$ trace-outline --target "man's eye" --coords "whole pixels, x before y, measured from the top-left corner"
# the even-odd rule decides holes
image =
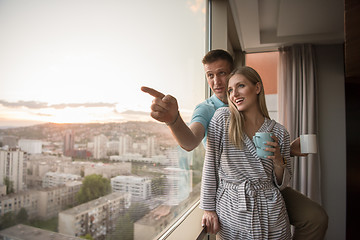
[[[226,72],[220,72],[219,74],[222,76],[226,75]]]
[[[212,74],[208,74],[208,78],[211,78],[209,79],[213,78],[214,75]]]

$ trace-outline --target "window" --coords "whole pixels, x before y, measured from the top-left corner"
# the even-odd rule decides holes
[[[144,193],[136,199],[125,193],[120,197],[108,194],[105,198],[119,198],[121,208],[127,208],[116,216],[118,223],[112,232],[87,232],[95,236],[105,235],[110,239],[130,239],[152,239],[171,223],[198,197],[204,150],[202,146],[190,153],[183,151],[175,142],[166,126],[151,119],[149,114],[152,97],[140,91],[140,86],[148,86],[176,97],[184,120],[189,123],[195,105],[205,99],[205,83],[201,61],[205,51],[205,0],[156,0],[152,1],[82,0],[67,1],[61,0],[46,1],[38,0],[27,1],[14,0],[0,2],[0,30],[2,34],[0,41],[0,114],[0,140],[3,145],[10,145],[3,136],[13,136],[20,139],[33,139],[38,141],[29,142],[30,148],[41,153],[29,154],[26,160],[19,157],[19,161],[27,161],[27,166],[32,174],[27,180],[40,183],[46,173],[53,171],[85,177],[92,174],[99,174],[108,179],[117,176],[130,176],[135,178],[129,184],[129,191],[139,189]],[[33,211],[29,219],[37,219],[42,205],[32,201],[32,210],[39,208],[37,212]],[[59,232],[65,234],[75,233],[76,227],[68,223],[69,231],[59,226]],[[97,209],[96,202],[90,202],[95,205],[81,210],[90,212]],[[147,180],[137,184],[137,178],[151,179],[149,188]],[[34,198],[42,202],[43,195],[34,193]],[[60,178],[53,183],[66,187]],[[98,203],[105,204],[113,199],[108,199]],[[68,207],[73,205],[75,210],[77,202],[71,202]],[[29,190],[38,187],[28,185]],[[74,210],[72,218],[79,213]],[[58,219],[59,223],[68,219]]]

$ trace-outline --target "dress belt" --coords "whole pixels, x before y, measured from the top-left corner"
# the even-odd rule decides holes
[[[252,198],[256,197],[256,192],[259,190],[263,190],[270,189],[274,188],[274,184],[270,181],[259,181],[261,180],[254,182],[255,181],[246,180],[242,182],[232,182],[221,179],[220,178],[220,182],[219,186],[220,188],[236,190],[238,194],[239,204],[239,210],[241,211],[245,211],[247,210],[246,201],[246,195]]]

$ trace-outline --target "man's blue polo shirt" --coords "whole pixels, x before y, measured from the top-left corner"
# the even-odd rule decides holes
[[[228,105],[224,103],[219,99],[217,98],[215,94],[203,102],[197,105],[193,113],[192,118],[190,124],[194,122],[198,122],[202,124],[204,126],[205,130],[205,136],[203,139],[203,143],[205,147],[206,145],[207,133],[207,129],[211,119],[213,116],[216,110],[221,107],[227,107]]]

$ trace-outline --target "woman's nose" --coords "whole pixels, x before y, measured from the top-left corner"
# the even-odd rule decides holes
[[[234,97],[238,96],[239,93],[238,92],[233,90],[232,93]]]

